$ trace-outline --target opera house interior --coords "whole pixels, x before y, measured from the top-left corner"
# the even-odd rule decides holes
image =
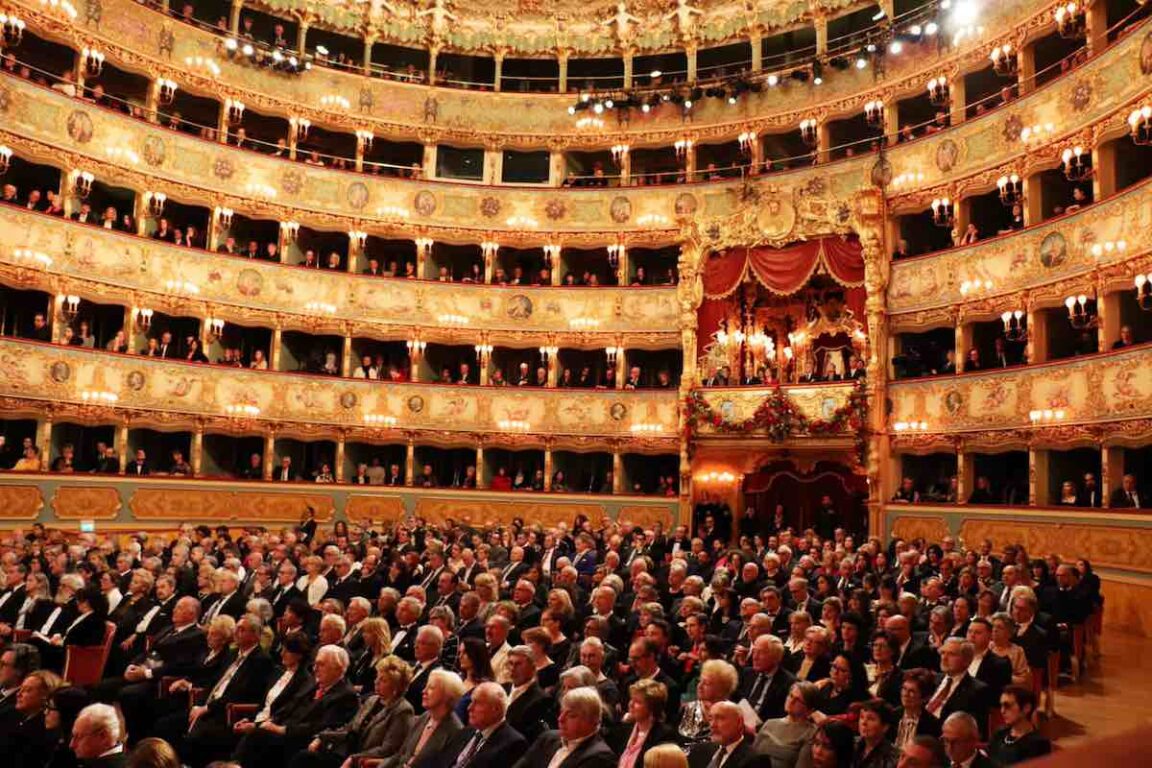
[[[1099,741],[1152,721],[1152,355],[1152,0],[0,0],[0,754],[15,768],[992,768],[1037,759],[1083,765]]]

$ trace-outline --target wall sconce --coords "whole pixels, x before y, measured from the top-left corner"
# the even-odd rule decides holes
[[[449,313],[445,314],[441,314],[437,316],[437,322],[442,325],[451,326],[465,326],[470,324],[470,318],[462,315]]]
[[[544,257],[546,265],[551,269],[559,261],[562,249],[562,246],[558,244],[546,244],[543,248]]]
[[[928,80],[927,87],[928,94],[931,104],[937,106],[944,106],[948,104],[950,100],[950,88],[946,77],[942,75]]]
[[[741,151],[745,154],[751,154],[753,148],[758,138],[758,133],[755,131],[747,131],[739,133],[738,137],[738,141]]]
[[[228,98],[225,102],[226,119],[229,124],[236,124],[242,121],[245,108],[244,103],[234,99]]]
[[[86,390],[81,393],[81,397],[85,404],[98,405],[111,405],[119,401],[119,396],[115,393],[107,391],[97,390]]]
[[[310,130],[311,124],[311,120],[304,118],[290,117],[289,122],[290,126],[295,133],[297,142],[306,140]]]
[[[421,237],[414,240],[416,246],[419,253],[427,254],[431,249],[434,243],[434,242],[431,238]]]
[[[480,243],[482,257],[487,261],[495,257],[499,248],[499,244],[494,241],[487,240]]]
[[[73,171],[72,176],[74,188],[78,196],[82,199],[87,198],[91,191],[94,180],[94,175],[88,171]]]
[[[337,308],[334,304],[323,302],[308,302],[305,306],[306,312],[312,314],[322,314],[331,316],[336,313]]]
[[[923,182],[926,177],[923,172],[907,172],[898,175],[893,180],[892,185],[896,188],[901,188],[918,185]]]
[[[679,139],[673,144],[675,152],[677,158],[683,160],[694,145],[694,141],[691,139]]]
[[[619,357],[624,352],[624,348],[621,346],[610,346],[605,349],[607,360],[607,364],[610,366],[615,366]]]
[[[15,47],[19,45],[22,40],[23,33],[26,25],[24,21],[12,15],[8,14],[0,13],[0,29],[2,29],[2,39],[5,47]]]
[[[350,245],[354,248],[362,251],[365,247],[368,234],[364,231],[356,230],[349,231]]]
[[[610,147],[611,154],[614,162],[619,166],[627,155],[629,151],[629,145],[625,144],[617,144]]]
[[[1018,309],[1014,311],[1005,311],[1000,316],[1004,327],[1003,334],[1006,340],[1012,342],[1019,342],[1025,340],[1027,336],[1026,317],[1023,311]]]
[[[583,317],[570,318],[569,323],[571,329],[578,330],[589,330],[597,328],[600,326],[600,322],[599,318]]]
[[[165,282],[165,287],[168,292],[174,294],[192,296],[199,295],[200,291],[199,287],[195,284],[187,281],[175,280],[169,280]]]
[[[4,145],[0,145],[0,176],[9,171],[11,160],[13,153],[10,147]]]
[[[1109,241],[1093,244],[1091,248],[1091,254],[1097,260],[1110,257],[1115,253],[1117,254],[1126,252],[1126,241]]]
[[[416,339],[406,341],[406,346],[412,356],[421,356],[427,347],[427,342]]]
[[[220,227],[227,229],[231,227],[234,215],[234,211],[230,208],[217,206],[214,211],[218,223]]]
[[[149,308],[133,308],[132,311],[136,328],[141,331],[145,331],[151,327],[154,311]]]
[[[894,423],[892,427],[893,431],[898,432],[903,432],[916,431],[923,432],[928,430],[928,423],[925,421],[912,421],[908,422],[900,421]]]
[[[328,109],[341,109],[346,110],[350,109],[351,103],[346,97],[336,94],[331,94],[321,97],[319,102],[322,107]]]
[[[970,293],[985,292],[991,291],[993,287],[992,281],[988,280],[975,279],[973,280],[966,280],[961,283],[959,290],[962,296],[966,296]]]
[[[799,130],[803,141],[808,147],[813,147],[817,146],[818,140],[818,124],[815,118],[807,118],[800,121]]]
[[[1139,307],[1142,311],[1152,311],[1152,273],[1147,274],[1137,274],[1134,279],[1137,303]]]
[[[622,244],[611,244],[607,246],[608,264],[614,268],[618,267],[621,259],[626,254],[626,246]]]
[[[666,226],[671,222],[666,215],[654,213],[648,213],[636,218],[636,224],[640,227],[662,227]]]
[[[1022,200],[1022,180],[1018,174],[1013,173],[1009,175],[1002,176],[998,179],[997,184],[1001,201],[1005,206],[1010,208]]]
[[[138,165],[140,161],[139,154],[129,147],[117,146],[108,146],[105,150],[107,156],[118,164],[123,165]]]
[[[478,360],[479,360],[483,363],[490,357],[494,349],[493,344],[484,343],[474,345]]]
[[[550,358],[554,358],[557,354],[559,348],[553,344],[552,346],[543,346],[539,347],[539,351],[543,363],[546,367]]]
[[[1066,414],[1063,409],[1037,409],[1029,411],[1029,419],[1033,426],[1049,423],[1061,421],[1065,420]]]
[[[1018,69],[1018,60],[1010,44],[1004,44],[992,49],[990,56],[993,66],[994,72],[999,75],[1005,77],[1016,76]]]
[[[869,101],[864,105],[864,112],[866,124],[873,127],[882,127],[884,122],[886,109],[883,101],[878,99]]]
[[[1019,137],[1022,142],[1027,143],[1036,142],[1038,143],[1050,137],[1055,132],[1055,127],[1053,123],[1049,122],[1025,127],[1021,130]]]
[[[1088,298],[1084,293],[1077,296],[1067,296],[1064,302],[1069,314],[1069,321],[1072,327],[1077,330],[1085,330],[1095,326],[1097,317],[1088,305]]]
[[[173,100],[178,87],[176,82],[170,79],[164,78],[159,78],[156,82],[158,99],[160,104],[165,105],[171,104]]]
[[[742,480],[742,475],[736,474],[726,471],[710,471],[712,472],[697,474],[693,479],[697,482],[702,484],[717,485],[734,485]]]
[[[934,224],[941,227],[951,228],[955,222],[955,216],[953,202],[947,197],[934,199],[931,204]]]
[[[81,299],[76,295],[65,295],[61,304],[61,314],[70,322],[75,319],[78,314],[79,307]]]
[[[630,426],[630,431],[635,434],[650,434],[657,433],[662,431],[662,427],[660,424],[650,423],[635,423]]]
[[[229,416],[239,418],[255,418],[259,416],[261,412],[260,408],[251,404],[235,403],[225,405],[225,413]]]
[[[209,57],[199,56],[188,56],[185,60],[186,66],[189,71],[195,73],[205,73],[214,77],[219,77],[221,73],[221,69],[218,63],[213,59]]]
[[[1144,146],[1152,144],[1152,106],[1145,105],[1129,114],[1127,121],[1130,129],[1130,136],[1135,144]]]
[[[205,323],[206,335],[210,343],[213,343],[222,337],[225,325],[225,321],[219,318],[207,317]]]
[[[1086,26],[1086,18],[1084,10],[1075,2],[1070,2],[1055,9],[1053,16],[1058,33],[1062,38],[1073,39],[1081,37],[1085,34]]]
[[[408,219],[410,216],[410,209],[400,206],[387,205],[389,206],[382,206],[377,209],[377,215],[382,218],[389,219]]]
[[[373,414],[369,414],[364,417],[365,423],[370,425],[391,428],[397,426],[399,420],[394,416]]]
[[[539,221],[529,216],[519,215],[514,215],[506,218],[506,225],[511,228],[515,229],[522,228],[535,229],[539,227]]]
[[[144,194],[145,202],[148,210],[153,218],[159,218],[163,213],[166,202],[166,194],[161,192],[153,192],[149,191]]]
[[[285,221],[280,223],[280,229],[285,243],[287,244],[295,242],[299,232],[300,224],[295,221]]]
[[[44,253],[30,249],[18,248],[13,251],[14,260],[22,265],[40,269],[46,269],[52,266],[53,261],[51,257]]]
[[[498,428],[503,431],[520,431],[525,432],[531,429],[531,426],[529,422],[522,420],[501,420],[497,422]]]
[[[374,134],[371,130],[359,129],[354,132],[359,144],[366,150],[370,149],[374,140]]]
[[[82,51],[81,55],[86,76],[94,78],[101,75],[105,59],[105,54],[95,49],[86,47]]]
[[[1088,163],[1090,153],[1085,153],[1082,147],[1078,146],[1073,148],[1067,148],[1062,152],[1063,172],[1066,179],[1074,182],[1084,180],[1091,172],[1091,168]]]

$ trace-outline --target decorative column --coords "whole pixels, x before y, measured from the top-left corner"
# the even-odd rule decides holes
[[[686,47],[685,51],[687,62],[687,71],[686,75],[688,83],[695,83],[697,80],[697,73],[698,69],[697,62],[698,45],[693,41]]]
[[[970,325],[966,321],[962,311],[957,312],[955,330],[955,360],[957,373],[963,373],[966,367],[967,350],[972,346],[972,330]]]
[[[702,276],[705,248],[697,237],[690,237],[683,242],[678,260],[678,271],[677,298],[680,309],[678,324],[681,334],[682,358],[682,374],[678,386],[679,402],[684,402],[699,379],[697,350],[698,312],[703,296]],[[679,456],[679,499],[677,524],[691,523],[692,515],[692,478],[690,452],[692,447],[687,437],[684,408],[678,408]]]
[[[435,177],[437,158],[437,146],[433,143],[424,143],[422,163],[423,169],[423,178],[427,180]]]
[[[956,449],[957,459],[957,503],[965,504],[973,489],[975,467],[974,456],[966,450],[966,446],[962,440],[958,440]]]
[[[297,160],[298,140],[298,133],[291,121],[290,120],[287,138],[288,159]]]
[[[1087,6],[1085,10],[1086,34],[1086,45],[1089,56],[1093,56],[1106,48],[1108,44],[1107,34],[1108,30],[1107,5],[1106,0],[1088,0]]]
[[[243,0],[232,0],[231,9],[229,20],[229,29],[232,35],[237,35],[239,31],[241,13],[243,6]]]
[[[335,482],[340,483],[344,482],[345,476],[346,440],[346,431],[342,430],[338,433],[336,441],[334,465],[333,469]]]
[[[487,488],[488,484],[485,478],[485,461],[484,450],[482,441],[478,440],[475,455],[476,477],[476,487],[478,490]]]
[[[203,446],[204,432],[203,423],[197,420],[192,436],[189,459],[193,477],[202,477],[203,455]]]
[[[37,423],[36,444],[39,447],[40,471],[46,472],[49,471],[51,462],[51,437],[53,422],[52,413],[47,413],[44,418]]]
[[[623,390],[625,381],[627,376],[627,368],[626,353],[623,348],[623,338],[617,338],[617,347],[620,351],[616,357],[616,372],[615,389],[619,390]]]
[[[552,286],[561,286],[561,266],[562,246],[558,244],[548,244],[544,246],[545,258],[549,268],[550,282]]]
[[[146,96],[145,109],[145,114],[148,121],[154,123],[158,123],[158,113],[159,103],[160,83],[158,78],[155,78],[150,81]]]
[[[263,479],[268,482],[272,479],[275,463],[275,431],[269,431],[264,436],[263,461]]]
[[[685,163],[685,182],[691,182],[696,179],[697,157],[696,145],[693,141],[686,149],[684,161]]]
[[[634,51],[628,50],[623,51],[623,89],[630,89],[633,83],[634,61]]]
[[[364,169],[364,162],[367,146],[367,134],[357,130],[356,137],[355,160],[355,170],[362,173]]]
[[[613,471],[612,494],[619,495],[623,489],[623,459],[618,449],[613,452]]]
[[[1116,144],[1112,142],[1094,144],[1092,148],[1092,169],[1093,199],[1099,201],[1110,197],[1116,193]]]
[[[1049,454],[1047,450],[1042,450],[1030,445],[1029,450],[1029,506],[1043,506],[1049,503],[1048,481],[1049,477]]]
[[[1118,339],[1121,325],[1121,291],[1113,291],[1109,292],[1107,282],[1101,279],[1097,287],[1097,308],[1099,341],[1097,346],[1101,350],[1110,349],[1112,342]]]
[[[544,453],[544,489],[546,493],[552,491],[553,457],[551,443],[546,443]]]
[[[501,183],[502,171],[502,151],[499,147],[493,146],[487,146],[484,152],[484,164],[483,173],[484,183],[493,185],[497,185]]]
[[[865,267],[866,302],[865,306],[868,340],[866,381],[869,405],[867,418],[869,435],[866,464],[869,483],[868,518],[868,530],[872,536],[885,536],[882,504],[885,500],[883,469],[886,463],[884,459],[892,456],[885,404],[887,400],[887,363],[884,354],[889,327],[886,305],[889,265],[884,244],[883,207],[882,191],[869,190],[857,198],[857,213],[862,225],[859,233]]]
[[[560,187],[563,183],[566,173],[566,162],[562,150],[554,148],[550,149],[549,164],[549,186],[556,187]]]
[[[827,17],[823,12],[817,12],[814,18],[814,22],[816,39],[816,53],[817,57],[822,57],[827,53],[828,47],[828,30],[827,26],[828,22]]]
[[[299,56],[303,57],[306,50],[306,44],[307,32],[309,28],[309,24],[306,20],[302,20],[298,28],[297,34],[296,49]]]
[[[1022,96],[1030,92],[1036,88],[1035,78],[1036,74],[1035,63],[1035,45],[1032,41],[1019,46],[1017,56],[1018,92]]]
[[[1124,448],[1121,446],[1101,444],[1101,473],[1100,486],[1103,490],[1101,495],[1102,505],[1106,507],[1110,506],[1110,497],[1112,492],[1121,486],[1122,479],[1124,472]]]
[[[429,50],[428,85],[436,85],[436,73],[438,54],[439,50],[438,46],[432,46]]]
[[[420,237],[415,239],[415,243],[417,251],[416,273],[418,278],[426,278],[426,263],[431,253],[432,246],[434,241],[430,238],[426,237]]]
[[[955,126],[965,121],[967,116],[966,111],[966,87],[964,75],[960,72],[956,72],[949,80],[951,125]]]
[[[1032,365],[1048,361],[1048,346],[1047,342],[1048,314],[1042,309],[1036,307],[1034,299],[1030,295],[1026,300],[1026,319],[1028,335],[1026,347],[1027,362]]]
[[[376,39],[375,35],[369,35],[364,40],[364,49],[362,70],[365,75],[370,75],[372,70],[372,50]]]
[[[341,376],[345,378],[349,378],[352,370],[352,340],[350,328],[348,329],[343,339],[342,357],[341,364]]]
[[[415,475],[415,441],[414,436],[409,435],[407,439],[405,469],[405,485],[411,488]]]
[[[57,294],[53,297],[52,306],[52,311],[48,313],[46,319],[49,324],[50,336],[51,343],[58,343],[63,336],[63,329],[69,324],[64,313],[64,305],[67,299],[66,294]]]
[[[495,92],[500,92],[502,89],[502,70],[505,53],[503,49],[495,51],[494,60],[494,80],[493,87]]]
[[[1039,174],[1031,174],[1025,176],[1022,183],[1022,190],[1023,200],[1022,211],[1024,219],[1024,226],[1030,226],[1042,222],[1042,206],[1041,179]]]
[[[275,371],[281,370],[280,365],[282,353],[282,337],[283,329],[277,324],[273,330],[271,346],[269,353],[269,369]]]
[[[630,268],[630,260],[628,255],[628,251],[626,246],[620,244],[618,252],[618,261],[616,270],[617,284],[621,286],[625,286],[629,284]]]
[[[822,164],[829,162],[830,158],[830,151],[832,143],[830,124],[828,120],[822,120],[819,124],[817,130],[817,145],[816,149],[818,162]]]
[[[119,468],[118,472],[121,476],[125,474],[128,462],[128,436],[129,430],[127,422],[122,422],[117,426],[116,446],[118,457]]]
[[[751,54],[751,71],[755,73],[763,71],[762,41],[762,37],[759,30],[754,30],[750,38]]]

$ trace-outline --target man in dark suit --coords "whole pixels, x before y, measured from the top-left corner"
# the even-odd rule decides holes
[[[351,719],[358,707],[357,694],[345,676],[350,664],[348,654],[342,647],[327,645],[318,649],[313,665],[315,678],[312,684],[301,691],[283,722],[269,721],[258,727],[252,722],[236,729],[244,734],[232,757],[246,768],[270,768],[284,765],[292,754],[305,749],[316,733],[322,730],[338,728]]]
[[[987,686],[973,677],[968,670],[975,656],[973,644],[960,638],[948,638],[942,645],[940,651],[942,671],[936,689],[925,705],[925,710],[943,722],[954,712],[965,712],[976,718],[982,736],[986,739],[986,717],[989,704]]]
[[[666,716],[669,722],[676,722],[675,718],[679,716],[681,690],[679,686],[659,665],[660,648],[655,642],[647,638],[640,638],[633,642],[629,649],[629,663],[633,671],[621,689],[626,692],[637,679],[651,679],[665,685],[668,692],[666,707]]]
[[[536,592],[534,584],[526,579],[520,579],[515,584],[512,594],[512,599],[520,613],[516,625],[517,636],[525,630],[539,625],[542,611],[535,603]]]
[[[122,768],[127,765],[127,756],[124,752],[122,740],[123,733],[116,710],[107,704],[92,704],[82,709],[73,726],[71,737],[71,746],[77,760],[87,768]]]
[[[276,583],[263,591],[260,595],[272,605],[274,616],[278,618],[282,616],[288,605],[296,599],[302,599],[303,595],[295,585],[296,578],[298,572],[296,567],[291,561],[284,559],[278,566]]]
[[[242,617],[236,626],[235,639],[238,653],[206,696],[204,705],[194,706],[186,715],[182,710],[171,724],[182,726],[177,733],[168,733],[166,728],[160,726],[157,731],[173,741],[190,765],[198,765],[226,757],[235,742],[227,716],[229,704],[261,704],[270,684],[275,681],[273,661],[259,646],[262,625],[258,617],[249,614]]]
[[[236,619],[244,615],[247,601],[240,589],[240,578],[236,572],[220,567],[216,572],[216,577],[220,591],[217,598],[204,607],[203,619],[202,623],[206,626],[217,616],[226,615]]]
[[[1011,683],[1012,669],[1009,660],[990,651],[989,646],[992,636],[992,626],[990,621],[981,617],[975,617],[968,624],[967,639],[973,646],[975,656],[972,664],[976,669],[974,675],[977,680],[985,684],[988,690],[987,699],[990,707],[998,705],[1001,691]]]
[[[1009,610],[1017,626],[1013,642],[1024,650],[1029,666],[1034,669],[1047,669],[1047,653],[1054,646],[1055,641],[1037,619],[1038,607],[1035,597],[1025,594],[1018,594],[1010,599]]]
[[[415,662],[415,645],[419,620],[423,605],[416,598],[404,597],[396,606],[397,627],[392,634],[390,651],[394,654],[410,663]]]
[[[130,476],[146,476],[150,475],[150,465],[147,460],[146,453],[143,449],[138,449],[135,453],[135,457],[133,461],[129,463],[126,469],[126,474]]]
[[[795,680],[793,675],[781,667],[785,649],[782,642],[774,635],[762,634],[756,638],[751,649],[752,667],[743,671],[737,697],[742,700],[747,700],[762,721],[784,717],[784,705],[788,692]]]
[[[519,645],[508,651],[507,664],[511,679],[510,695],[506,718],[508,723],[531,743],[541,734],[552,717],[552,701],[539,686],[531,647],[524,645]]]
[[[500,582],[500,590],[502,594],[510,593],[522,574],[527,570],[528,566],[524,559],[524,548],[515,545],[510,552],[510,559],[508,563],[502,570],[499,578]]]
[[[1102,494],[1097,482],[1096,477],[1094,473],[1085,473],[1081,489],[1077,495],[1077,506],[1084,507],[1100,507]]]
[[[1147,507],[1147,502],[1141,495],[1137,487],[1135,477],[1131,474],[1125,474],[1122,479],[1121,487],[1113,491],[1110,500],[1110,507],[1117,508],[1139,509]]]
[[[593,688],[585,687],[571,690],[562,699],[558,730],[548,731],[533,743],[531,751],[516,764],[515,768],[548,768],[554,763],[559,768],[611,768],[617,764],[617,757],[599,734],[602,712],[602,702]]]
[[[939,668],[939,663],[936,651],[927,645],[925,641],[918,637],[913,637],[909,620],[903,615],[889,617],[885,624],[885,628],[899,646],[899,651],[896,663],[901,669],[906,670],[920,667],[931,670]]]
[[[14,563],[6,568],[5,579],[5,589],[0,595],[0,623],[11,626],[15,624],[20,611],[26,598],[26,588],[25,584],[26,572],[26,566],[20,563]]]
[[[15,719],[17,694],[26,676],[40,666],[40,654],[34,646],[24,643],[17,643],[11,645],[0,654],[0,726]]]
[[[472,701],[468,711],[469,727],[459,732],[448,744],[439,758],[439,765],[457,768],[503,768],[515,762],[527,749],[527,741],[506,722],[507,695],[499,685],[493,682],[485,682],[473,689]]]
[[[995,768],[996,764],[979,748],[980,732],[978,720],[971,714],[964,712],[956,712],[947,718],[942,727],[942,738],[947,756],[952,766],[967,766],[967,768]]]
[[[281,458],[280,466],[275,469],[272,474],[272,479],[276,482],[294,482],[297,478],[297,474],[295,470],[292,466],[292,460],[290,456],[285,456]]]
[[[422,714],[424,710],[423,699],[423,691],[426,686],[431,672],[441,666],[440,659],[445,639],[439,628],[425,624],[416,631],[413,649],[414,662],[412,665],[413,675],[405,696],[417,714]]]
[[[767,761],[754,751],[752,741],[745,737],[744,720],[739,706],[729,701],[715,703],[710,712],[711,741],[692,748],[688,756],[689,768],[717,768],[750,768],[764,764]]]

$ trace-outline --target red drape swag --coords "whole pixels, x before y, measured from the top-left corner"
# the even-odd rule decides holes
[[[781,248],[735,248],[708,256],[702,276],[704,299],[698,312],[698,354],[702,351],[729,311],[729,297],[740,286],[748,272],[768,290],[781,295],[790,295],[802,289],[821,265],[831,277],[846,287],[858,287],[864,284],[864,264],[861,246],[856,238],[826,237]]]

